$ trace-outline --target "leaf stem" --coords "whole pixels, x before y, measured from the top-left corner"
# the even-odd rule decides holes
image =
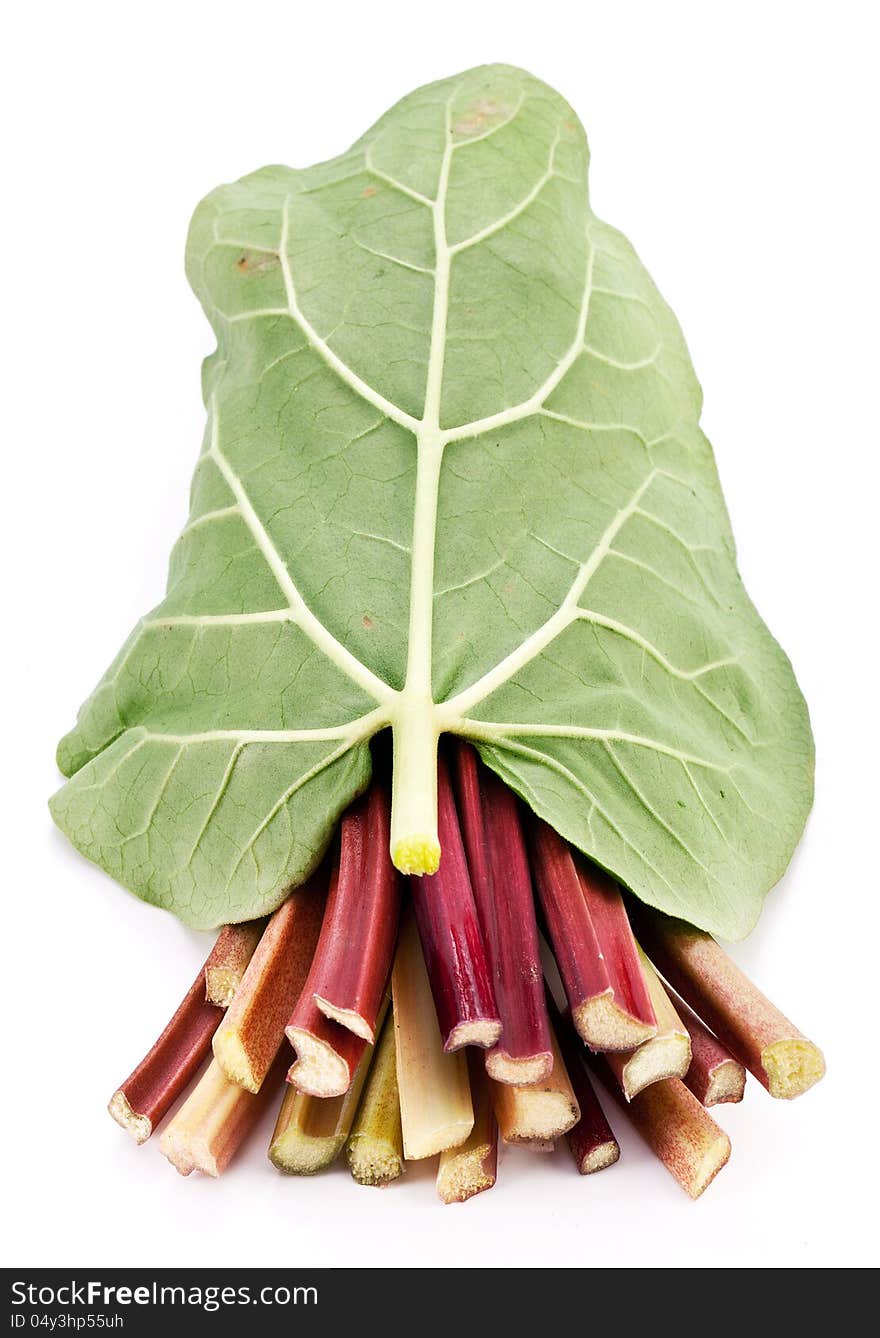
[[[418,698],[405,693],[396,706],[392,723],[393,749],[392,800],[390,839],[391,857],[396,867],[405,874],[431,874],[437,871],[441,859],[437,820],[437,756],[438,734],[433,707],[429,693]]]

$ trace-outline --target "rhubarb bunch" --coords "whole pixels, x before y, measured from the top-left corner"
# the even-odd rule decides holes
[[[336,850],[268,921],[226,927],[163,1035],[110,1101],[111,1114],[141,1143],[170,1111],[213,1048],[214,1060],[160,1135],[160,1149],[181,1173],[221,1174],[283,1088],[269,1150],[271,1163],[292,1176],[324,1172],[345,1152],[351,1175],[361,1185],[382,1186],[399,1179],[408,1162],[438,1157],[437,1190],[443,1203],[462,1202],[493,1187],[505,1145],[548,1154],[564,1137],[582,1176],[609,1168],[621,1151],[592,1081],[593,1075],[690,1197],[700,1196],[729,1159],[731,1142],[705,1108],[742,1099],[746,1066],[774,1096],[798,1096],[822,1075],[822,1053],[786,1020],[708,935],[624,899],[618,884],[574,853],[552,829],[525,814],[509,790],[480,766],[475,751],[463,745],[439,760],[438,814],[444,857],[437,874],[413,876],[405,888],[390,862],[389,799],[382,779],[345,814]],[[548,934],[561,1008],[545,985],[538,922]]]

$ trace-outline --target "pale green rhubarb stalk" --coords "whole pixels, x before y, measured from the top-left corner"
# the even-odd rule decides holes
[[[643,906],[633,904],[633,912],[641,942],[661,973],[734,1056],[777,1098],[792,1099],[805,1092],[823,1077],[825,1070],[824,1056],[817,1046],[806,1038],[759,990],[708,933]]]
[[[348,1138],[373,1055],[373,1047],[367,1047],[348,1091],[340,1096],[329,1098],[317,1097],[303,1093],[288,1084],[269,1147],[269,1158],[277,1169],[290,1174],[301,1175],[314,1174],[329,1167],[338,1157]],[[374,1017],[375,1026],[381,1027],[387,1002]]]
[[[556,1038],[551,1027],[550,1037],[553,1062],[550,1074],[539,1083],[522,1086],[492,1082],[493,1106],[500,1131],[505,1143],[529,1146],[554,1140],[574,1128],[581,1116],[581,1111]]]
[[[464,1143],[473,1131],[474,1117],[465,1054],[461,1051],[445,1052],[413,912],[408,909],[404,916],[392,974],[392,987],[396,1050],[396,1066],[404,1150],[406,1160],[420,1160]]]
[[[229,1007],[242,980],[267,923],[264,918],[239,924],[230,924],[223,928],[205,964],[205,994],[208,1001],[224,1009]]]
[[[447,1204],[464,1201],[494,1186],[497,1174],[497,1150],[498,1130],[493,1110],[489,1082],[483,1065],[472,1050],[468,1057],[468,1064],[474,1115],[473,1129],[467,1140],[458,1147],[447,1149],[441,1153],[437,1177],[437,1190],[442,1201]]]
[[[257,1094],[227,1079],[218,1062],[214,1060],[184,1103],[169,1123],[160,1138],[160,1150],[181,1175],[190,1175],[194,1169],[214,1178],[223,1172],[276,1095],[283,1078],[284,1066],[280,1056],[271,1067]]]
[[[113,1095],[108,1106],[109,1114],[140,1144],[144,1143],[183,1092],[210,1051],[212,1038],[223,1017],[222,1010],[205,1000],[204,967],[199,973],[171,1020],[146,1056]]]
[[[569,845],[548,825],[533,818],[530,833],[532,868],[554,953],[576,1029],[586,1044],[596,1051],[628,1051],[657,1033],[657,1023],[618,885],[596,867],[576,860]]]
[[[501,1040],[485,1054],[486,1070],[494,1080],[519,1085],[542,1081],[550,1073],[552,1057],[537,925],[527,851],[515,795],[492,773],[479,765],[474,748],[460,740],[455,749],[456,794],[467,863],[501,1023]]]
[[[658,1027],[657,1033],[629,1053],[614,1052],[606,1055],[608,1065],[617,1078],[624,1096],[629,1102],[645,1088],[655,1082],[674,1077],[683,1079],[689,1070],[692,1058],[690,1036],[657,975],[644,953],[639,948],[639,957]]]
[[[358,1107],[346,1150],[350,1171],[357,1183],[370,1186],[384,1186],[400,1176],[404,1169],[403,1147],[400,1106],[396,1072],[396,1043],[393,1017],[389,1014],[382,1028],[361,1101]]]
[[[322,921],[326,884],[324,875],[319,871],[307,884],[295,890],[271,917],[213,1042],[214,1056],[226,1078],[253,1093],[258,1092],[282,1044],[285,1024],[306,978]]]
[[[700,1196],[727,1162],[731,1151],[730,1140],[682,1081],[672,1078],[652,1084],[627,1103],[616,1078],[607,1065],[607,1056],[595,1056],[590,1061],[609,1092],[626,1111],[628,1118],[654,1153],[689,1196],[694,1200]]]

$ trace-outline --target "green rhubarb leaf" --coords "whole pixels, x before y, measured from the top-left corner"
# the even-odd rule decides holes
[[[320,859],[341,812],[369,781],[371,735],[392,726],[395,770],[392,845],[399,865],[429,868],[435,850],[434,755],[437,733],[461,733],[537,813],[649,903],[726,937],[746,934],[795,847],[811,802],[813,751],[807,712],[788,662],[744,592],[711,450],[698,425],[702,400],[679,327],[628,242],[589,210],[586,137],[568,103],[529,74],[502,65],[474,70],[405,97],[344,156],[304,171],[271,166],[209,195],[196,211],[188,242],[188,275],[218,338],[204,375],[208,426],[192,489],[191,516],[173,552],[166,599],[139,624],[58,750],[68,782],[53,799],[54,818],[78,848],[133,891],[199,927],[255,917],[275,907]]]

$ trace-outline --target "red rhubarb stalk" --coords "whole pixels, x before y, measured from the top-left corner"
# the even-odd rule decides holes
[[[319,932],[323,913],[326,876],[320,869],[303,887],[296,889],[272,916],[223,1021],[214,1038],[214,1054],[227,1078],[253,1092],[258,1092],[283,1042],[285,1023],[305,981]]]
[[[570,847],[551,827],[535,819],[531,833],[532,867],[554,952],[578,1034],[594,1050],[630,1050],[657,1033],[656,1019],[618,885],[594,865],[576,865]]]
[[[318,1097],[338,1097],[348,1091],[367,1045],[366,1038],[325,1015],[316,1002],[316,983],[323,964],[315,956],[283,1029],[296,1054],[295,1060],[288,1070],[287,1080],[303,1093]],[[328,904],[338,900],[338,885],[341,873],[340,858],[336,859],[331,876]],[[359,955],[362,946],[355,938],[348,949],[354,957]]]
[[[729,1050],[719,1041],[683,1000],[676,996],[673,1005],[690,1035],[692,1056],[691,1063],[683,1080],[704,1107],[709,1107],[722,1103],[735,1103],[742,1100],[746,1079],[746,1070],[731,1054]]]
[[[710,936],[684,923],[639,905],[634,907],[641,943],[662,974],[737,1059],[765,1086],[773,1097],[791,1099],[811,1088],[826,1072],[822,1052],[782,1015]]]
[[[316,1097],[336,1097],[345,1094],[349,1089],[367,1045],[366,1039],[322,1014],[315,1002],[312,981],[308,979],[285,1029],[288,1040],[296,1052],[296,1057],[287,1074],[287,1080],[301,1092]]]
[[[210,1051],[212,1038],[223,1016],[222,1010],[205,1001],[204,969],[202,969],[167,1026],[146,1056],[114,1094],[108,1106],[109,1114],[140,1144],[144,1143],[186,1087]]]
[[[376,1026],[390,972],[397,935],[400,904],[400,881],[389,855],[389,804],[385,787],[375,780],[368,795],[347,812],[342,821],[339,872],[333,882],[309,979],[317,1006],[323,1014],[373,1045]]]
[[[205,964],[205,993],[207,1001],[223,1008],[229,1007],[242,980],[266,925],[265,918],[238,924],[226,925],[222,930]]]
[[[479,766],[475,749],[460,741],[455,754],[458,806],[472,888],[502,1026],[501,1041],[486,1053],[486,1070],[494,1080],[519,1085],[541,1082],[548,1076],[553,1062],[531,878],[523,831],[514,794],[492,772]]]
[[[580,1110],[580,1120],[565,1136],[579,1172],[584,1175],[594,1173],[615,1163],[620,1157],[620,1148],[595,1092],[586,1067],[586,1054],[581,1040],[575,1031],[569,1014],[563,1017],[550,999],[550,1008],[562,1057]]]
[[[445,1052],[450,1052],[471,1044],[490,1049],[500,1038],[501,1026],[462,841],[455,801],[446,764],[442,756],[438,762],[438,818],[440,842],[443,853],[437,874],[409,879],[421,943]]]

